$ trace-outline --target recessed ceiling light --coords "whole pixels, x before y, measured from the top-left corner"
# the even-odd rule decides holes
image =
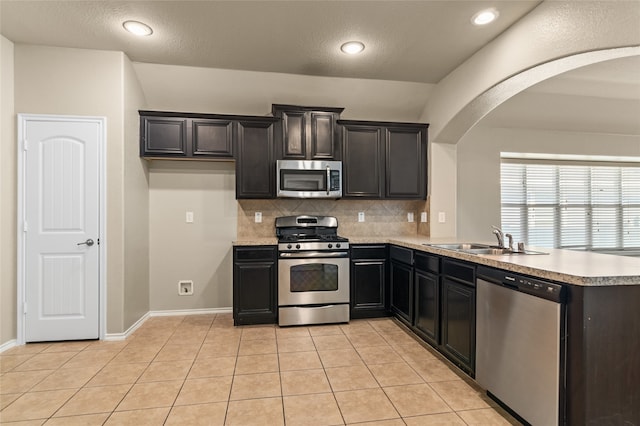
[[[363,43],[358,41],[351,41],[343,44],[340,46],[341,51],[347,54],[357,54],[363,51],[365,47]]]
[[[496,9],[492,8],[481,11],[477,13],[472,17],[471,22],[475,25],[485,25],[490,23],[494,21],[499,16],[499,12]]]
[[[135,35],[142,36],[148,36],[152,34],[153,30],[147,25],[141,22],[137,21],[130,20],[123,22],[123,26],[126,30]]]

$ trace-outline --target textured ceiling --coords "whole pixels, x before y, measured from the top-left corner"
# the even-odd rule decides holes
[[[311,75],[435,83],[539,4],[538,0],[496,1],[475,0],[471,1],[120,1],[22,1],[0,0],[0,33],[13,42],[53,46],[122,51],[132,60],[138,62]],[[471,15],[487,7],[496,7],[500,13],[499,19],[491,25],[479,27],[470,24]],[[123,31],[122,22],[130,19],[143,21],[154,29],[153,36],[140,38]],[[362,55],[348,56],[338,51],[341,43],[355,39],[363,41],[367,46]]]

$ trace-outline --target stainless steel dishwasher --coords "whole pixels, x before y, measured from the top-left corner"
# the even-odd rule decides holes
[[[476,380],[488,393],[531,425],[556,425],[564,421],[564,402],[565,316],[564,294],[562,285],[546,282],[496,269],[477,267]]]

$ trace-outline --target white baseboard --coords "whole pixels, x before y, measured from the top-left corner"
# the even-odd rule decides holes
[[[226,308],[200,309],[178,310],[149,311],[144,315],[123,333],[106,333],[104,340],[107,341],[121,341],[126,339],[134,332],[150,317],[169,316],[194,315],[232,313],[232,309],[230,306]]]
[[[109,333],[105,334],[104,341],[120,341],[124,340],[128,337],[144,323],[150,316],[150,312],[147,312],[124,332],[122,333]]]
[[[226,308],[220,308],[206,309],[208,308],[200,309],[178,310],[149,311],[149,315],[153,317],[158,316],[169,316],[190,315],[211,314],[215,314],[232,313],[232,309],[230,306]]]
[[[13,340],[10,340],[1,345],[0,346],[0,353],[1,353],[16,346],[17,346],[17,340],[15,339],[11,339]]]

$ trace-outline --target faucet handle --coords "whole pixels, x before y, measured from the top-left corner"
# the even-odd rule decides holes
[[[502,233],[503,232],[501,228],[497,226],[493,225],[492,226],[493,229],[498,231]]]

